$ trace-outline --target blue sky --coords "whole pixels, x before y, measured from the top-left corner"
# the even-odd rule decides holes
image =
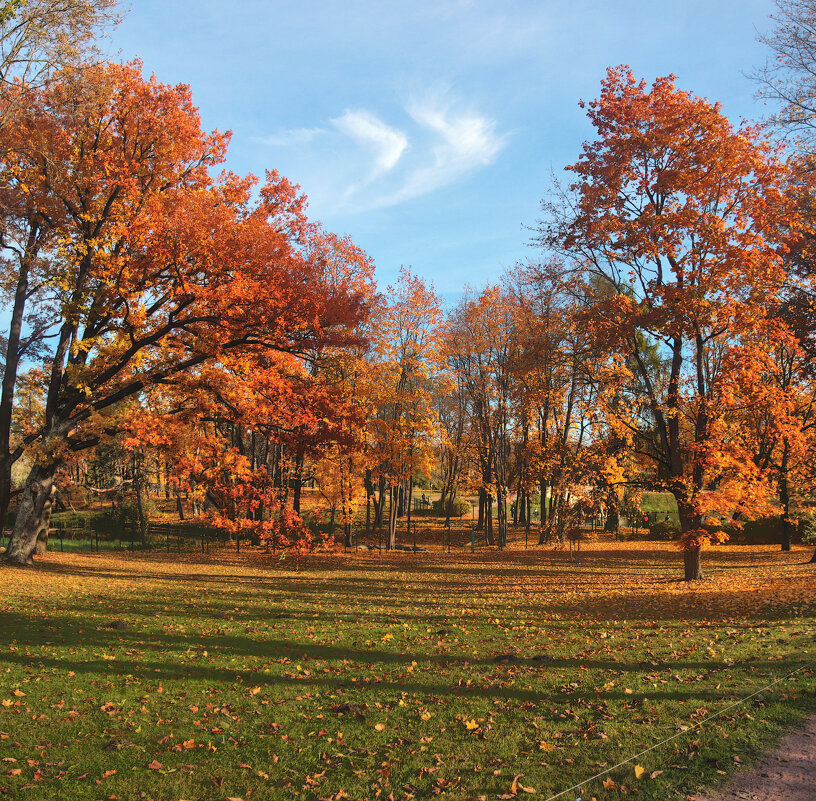
[[[478,288],[537,252],[526,245],[552,175],[577,159],[582,142],[593,134],[577,101],[596,98],[606,66],[627,63],[640,78],[676,73],[679,87],[720,102],[733,122],[761,117],[765,110],[753,100],[755,87],[744,75],[766,58],[755,33],[769,28],[773,0],[563,0],[413,0],[282,0],[271,2],[260,0],[138,0],[112,38],[111,53],[125,60],[138,56],[162,81],[190,83],[205,126],[234,132],[228,164],[235,172],[260,174],[273,167],[298,184],[309,197],[309,213],[329,230],[348,234],[375,259],[379,284],[384,288],[404,264],[431,281],[448,302],[455,302],[465,283]]]

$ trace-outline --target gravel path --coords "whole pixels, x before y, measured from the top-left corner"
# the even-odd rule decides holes
[[[816,715],[808,719],[805,727],[784,737],[775,749],[754,765],[746,772],[738,774],[730,785],[717,793],[693,796],[695,801],[816,801]]]

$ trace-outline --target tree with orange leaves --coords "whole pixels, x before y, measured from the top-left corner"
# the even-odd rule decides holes
[[[771,501],[772,484],[739,441],[730,437],[725,422],[739,400],[725,383],[760,375],[765,363],[761,355],[775,338],[779,327],[769,321],[768,308],[784,280],[781,220],[788,234],[797,227],[793,208],[784,191],[786,168],[754,127],[734,130],[717,106],[674,87],[674,77],[658,78],[650,88],[624,67],[608,70],[600,98],[588,104],[588,113],[598,138],[585,144],[579,161],[567,168],[575,174],[570,204],[545,203],[546,218],[540,226],[540,242],[571,258],[575,275],[604,288],[580,318],[596,342],[628,367],[645,402],[637,413],[610,406],[606,412],[631,433],[636,448],[654,464],[656,480],[675,495],[686,540],[685,578],[699,578],[702,523],[736,513],[750,516]],[[664,368],[656,373],[649,368],[646,348],[658,348]],[[770,393],[757,398],[756,403],[773,403]]]
[[[6,558],[21,565],[29,561],[51,497],[56,472],[69,453],[92,445],[101,437],[106,410],[154,385],[170,383],[201,366],[217,362],[224,353],[239,353],[249,360],[264,349],[305,354],[324,342],[344,343],[353,337],[354,323],[367,315],[368,301],[359,286],[370,281],[370,263],[351,243],[326,234],[304,217],[304,200],[290,183],[272,171],[253,201],[255,179],[226,174],[215,181],[208,170],[224,158],[227,137],[203,132],[188,89],[144,79],[138,65],[99,64],[69,72],[42,90],[29,92],[16,125],[3,128],[2,169],[4,206],[20,241],[19,258],[5,262],[20,303],[13,320],[24,320],[27,301],[34,299],[40,312],[35,329],[41,341],[51,341],[44,358],[48,377],[44,415],[33,431],[0,456],[7,463],[29,450],[36,462],[26,482]]]
[[[418,472],[429,472],[436,439],[436,416],[432,383],[438,356],[438,329],[442,317],[439,299],[431,287],[408,269],[402,268],[396,287],[389,287],[387,301],[379,307],[372,320],[371,389],[373,405],[376,410],[367,427],[367,450],[372,472],[377,478],[379,487],[378,516],[381,520],[386,493],[388,501],[388,548],[395,548],[397,521],[403,509],[410,513],[414,475]]]

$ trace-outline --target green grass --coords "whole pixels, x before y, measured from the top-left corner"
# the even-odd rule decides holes
[[[162,554],[49,554],[33,571],[0,567],[4,607],[0,673],[0,793],[23,799],[317,799],[502,797],[526,787],[545,799],[662,740],[680,735],[637,760],[647,774],[637,781],[632,762],[609,775],[641,799],[668,799],[721,779],[816,707],[813,641],[816,581],[802,549],[787,554],[747,547],[706,552],[710,580],[691,586],[678,581],[678,554],[667,545],[589,545],[573,563],[568,553],[548,550],[446,554],[343,555],[297,564],[256,553],[178,556]],[[625,791],[604,789],[599,780],[562,798],[622,799]],[[763,690],[795,669],[797,674]]]

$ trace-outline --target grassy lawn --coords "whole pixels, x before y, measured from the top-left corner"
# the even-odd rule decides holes
[[[586,543],[577,557],[549,549],[407,554],[348,553],[296,561],[249,551],[208,554],[50,553],[29,570],[0,567],[3,607],[0,655],[0,794],[23,799],[250,799],[549,798],[664,740],[669,741],[560,799],[684,798],[702,785],[716,783],[816,707],[813,634],[816,611],[816,567],[805,564],[810,548],[782,554],[773,547],[730,546],[705,552],[708,580],[690,585],[680,582],[680,556],[668,543]]]

